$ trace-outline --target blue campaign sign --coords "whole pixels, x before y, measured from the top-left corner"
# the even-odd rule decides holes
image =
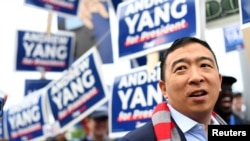
[[[236,24],[235,25],[231,25],[224,27],[223,28],[223,32],[225,44],[226,52],[234,51],[235,50],[239,50],[244,48],[243,37],[240,27],[240,25]]]
[[[61,131],[64,131],[70,128],[74,125],[82,120],[86,116],[99,107],[108,101],[107,91],[107,87],[104,83],[101,72],[101,60],[97,50],[94,46],[73,63],[71,67],[63,72],[63,76],[60,79],[53,81],[46,86],[48,99],[51,111],[54,118],[56,122],[58,122]]]
[[[168,47],[168,44],[175,40],[177,38],[185,36],[195,36],[199,35],[198,30],[198,17],[196,9],[199,1],[195,0],[184,0],[152,1],[134,0],[130,0],[119,4],[117,11],[119,30],[118,44],[119,48],[118,54],[119,58],[125,58],[129,59],[139,57],[147,54],[151,52],[162,50]]]
[[[8,132],[7,121],[8,123],[7,114],[7,110],[4,110],[4,112],[1,119],[0,126],[1,130],[0,128],[1,132],[0,130],[0,139],[1,141],[4,140],[8,140],[9,138]]]
[[[6,133],[3,133],[7,131],[8,130],[4,129],[4,124],[2,123],[6,123],[5,119],[6,121],[6,118],[3,119],[3,117],[0,121],[0,140],[6,139],[4,135]]]
[[[148,73],[145,66],[139,68],[133,69],[129,72],[123,75],[117,76],[114,81],[110,103],[111,114],[109,121],[111,126],[110,131],[110,136],[116,138],[122,137],[128,132],[137,128],[149,121],[152,115],[155,106],[160,102],[164,101],[164,97],[162,95],[159,87],[158,86],[158,82],[160,79],[160,69],[158,65],[151,73]]]
[[[72,55],[74,43],[74,34],[70,33],[46,34],[46,33],[30,31],[19,30],[17,33],[17,49],[16,66],[16,70],[19,71],[36,71],[42,68],[46,71],[55,72],[60,72],[68,68],[70,65],[72,61]]]
[[[79,6],[81,1],[79,0],[25,0],[25,4],[48,10],[51,10],[60,14],[60,13],[63,14],[73,16],[77,16],[79,12]]]
[[[240,9],[241,23],[243,25],[249,23],[250,23],[250,1],[248,0],[240,0],[240,7],[239,5]]]
[[[12,141],[22,141],[27,140],[32,141],[39,140],[43,140],[45,139],[44,126],[49,121],[47,115],[48,117],[48,113],[46,113],[44,94],[43,91],[37,91],[37,92],[27,96],[22,102],[17,104],[6,110],[6,120],[8,135],[8,139]]]
[[[113,6],[115,11],[117,11],[118,4],[122,2],[124,0],[111,0],[111,2]]]
[[[26,79],[25,82],[25,89],[24,94],[25,96],[31,93],[44,87],[48,84],[50,84],[48,83],[52,80],[42,79]]]

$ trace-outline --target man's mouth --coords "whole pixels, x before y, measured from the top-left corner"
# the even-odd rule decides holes
[[[203,96],[207,94],[207,92],[203,90],[194,92],[192,94],[191,93],[189,97],[196,97]]]

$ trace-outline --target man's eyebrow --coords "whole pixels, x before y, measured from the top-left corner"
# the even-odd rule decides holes
[[[214,64],[215,63],[213,59],[209,57],[202,56],[197,59],[198,61],[207,60]]]
[[[176,60],[172,63],[171,68],[171,69],[175,67],[178,63],[183,62],[187,62],[187,59],[183,58]],[[200,57],[196,59],[198,61],[207,60],[211,62],[212,63],[214,63],[214,60],[209,57],[203,56]]]
[[[187,60],[183,58],[176,60],[172,63],[171,68],[172,70],[178,63],[183,62],[188,62],[184,60]]]

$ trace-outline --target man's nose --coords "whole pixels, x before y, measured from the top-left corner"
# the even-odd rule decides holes
[[[204,79],[200,70],[198,69],[200,68],[193,67],[190,72],[189,83],[190,84],[198,84],[204,81]]]

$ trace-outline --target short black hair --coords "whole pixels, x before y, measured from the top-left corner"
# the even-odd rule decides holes
[[[165,63],[167,58],[170,53],[183,46],[184,45],[191,43],[198,43],[202,45],[210,51],[211,51],[211,52],[214,57],[217,68],[219,69],[217,61],[215,54],[207,42],[203,40],[199,39],[195,37],[184,37],[177,39],[173,42],[171,46],[165,50],[163,55],[160,59],[161,78],[162,81],[164,81],[165,75],[165,71],[164,71],[166,66]]]

